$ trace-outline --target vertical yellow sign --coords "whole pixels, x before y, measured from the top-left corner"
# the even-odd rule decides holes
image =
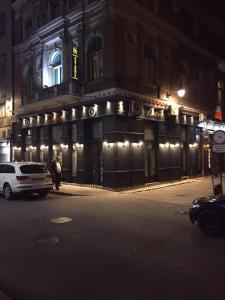
[[[74,46],[73,44],[72,49],[72,78],[74,79],[78,79],[77,65],[78,55],[78,50],[77,46]]]

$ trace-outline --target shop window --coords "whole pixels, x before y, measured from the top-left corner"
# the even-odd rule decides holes
[[[96,80],[100,78],[101,74],[102,56],[102,40],[100,37],[96,37],[89,41],[88,48],[88,68],[89,80]]]
[[[53,85],[56,85],[61,83],[62,81],[62,53],[60,52],[55,52],[52,58],[52,73]]]

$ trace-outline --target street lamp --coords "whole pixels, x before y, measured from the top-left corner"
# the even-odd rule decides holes
[[[177,91],[177,95],[180,97],[184,97],[186,92],[185,89],[180,89]]]
[[[170,98],[170,97],[172,93],[177,94],[180,98],[181,96],[181,98],[185,96],[186,92],[186,90],[184,89],[180,89],[175,92],[173,91],[167,91],[166,93],[166,97],[169,98]]]

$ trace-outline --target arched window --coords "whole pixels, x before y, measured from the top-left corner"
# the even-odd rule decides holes
[[[217,101],[218,105],[220,105],[221,107],[222,103],[222,85],[221,81],[218,81],[217,84]]]
[[[88,79],[91,80],[97,80],[101,76],[102,56],[102,40],[100,37],[96,37],[89,41],[88,46]]]
[[[52,72],[53,85],[56,85],[61,83],[62,81],[62,53],[58,51],[57,52],[53,54],[52,59]]]

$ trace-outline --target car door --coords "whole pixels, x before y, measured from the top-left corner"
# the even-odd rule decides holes
[[[4,182],[8,182],[10,185],[13,191],[15,184],[16,186],[16,184],[15,167],[11,165],[5,165],[3,172],[4,170],[4,177],[3,175]]]

